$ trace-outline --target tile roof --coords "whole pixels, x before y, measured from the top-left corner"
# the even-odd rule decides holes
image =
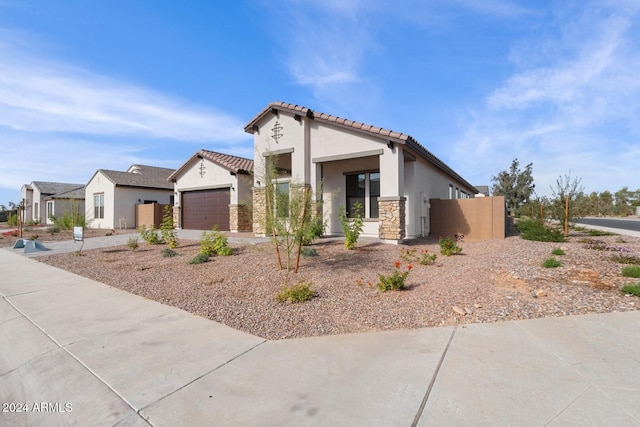
[[[227,170],[236,174],[248,174],[252,172],[254,163],[253,160],[237,156],[202,149],[198,151],[190,158],[167,179],[174,183],[180,175],[189,168],[193,160],[200,158],[205,158]]]
[[[165,168],[142,165],[132,165],[127,172],[100,169],[95,173],[100,172],[108,178],[111,182],[117,186],[140,187],[145,188],[168,189],[173,189],[173,185],[167,181],[168,177],[176,170]]]
[[[41,194],[47,195],[51,195],[65,192],[73,190],[79,187],[85,187],[81,184],[68,183],[50,182],[34,181],[31,183],[31,187],[35,187],[39,190]]]
[[[401,144],[405,144],[413,149],[421,156],[438,168],[467,186],[471,189],[476,188],[467,181],[422,145],[410,135],[350,120],[336,116],[314,111],[308,108],[294,104],[277,101],[271,103],[255,116],[244,128],[245,132],[253,134],[257,128],[259,122],[265,115],[274,111],[284,111],[296,115],[304,116],[311,119],[340,126],[381,137],[383,139]]]

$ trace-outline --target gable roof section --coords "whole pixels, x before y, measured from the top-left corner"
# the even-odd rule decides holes
[[[273,112],[282,111],[295,115],[304,116],[314,120],[339,127],[341,127],[375,136],[388,141],[407,145],[436,167],[448,175],[456,179],[471,189],[476,188],[429,151],[410,135],[370,125],[323,113],[315,112],[311,109],[293,104],[277,101],[270,104],[254,117],[244,128],[245,132],[252,134],[257,130],[258,124],[264,117],[264,116]]]
[[[133,172],[128,172],[100,169],[96,173],[100,172],[116,186],[148,188],[173,190],[173,185],[166,180],[176,170],[164,168],[142,165],[132,165],[128,170]]]
[[[51,182],[33,181],[31,184],[32,189],[34,187],[38,189],[42,195],[52,195],[69,191],[76,189],[80,187],[85,187],[81,184],[65,183]]]
[[[225,169],[234,174],[250,174],[253,170],[254,161],[252,160],[237,156],[220,153],[202,149],[197,152],[172,174],[169,176],[168,180],[175,183],[179,176],[189,168],[193,161],[200,158],[204,158]]]
[[[46,200],[63,199],[72,199],[85,200],[85,185],[80,185],[82,186],[67,191],[54,194],[46,198]]]

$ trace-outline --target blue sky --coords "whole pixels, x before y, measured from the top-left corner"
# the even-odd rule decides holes
[[[242,127],[270,102],[278,100],[301,105],[323,112],[410,134],[474,185],[486,184],[517,157],[523,167],[532,161],[537,194],[547,196],[559,175],[581,176],[586,192],[639,188],[640,142],[640,0],[517,1],[503,0],[327,0],[314,2],[300,0],[262,1],[170,1],[0,0],[0,204],[19,201],[21,185],[34,181],[86,183],[97,169],[125,170],[134,163],[177,168],[200,148],[253,157],[252,138]]]

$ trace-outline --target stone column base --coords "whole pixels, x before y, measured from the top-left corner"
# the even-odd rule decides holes
[[[401,242],[405,237],[405,213],[406,197],[378,197],[379,209],[379,238],[385,241],[392,241]]]
[[[253,230],[252,217],[250,214],[248,206],[244,205],[233,204],[229,205],[230,225],[230,232],[249,232]]]

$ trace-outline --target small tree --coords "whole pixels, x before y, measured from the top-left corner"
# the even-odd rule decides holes
[[[515,214],[517,208],[529,202],[531,196],[535,188],[535,184],[533,184],[532,169],[532,163],[529,163],[524,170],[520,170],[519,162],[517,158],[512,161],[511,166],[509,170],[500,172],[497,176],[492,177],[493,184],[492,193],[495,195],[500,195],[505,196],[505,202],[512,215]]]
[[[581,185],[581,178],[571,177],[571,171],[563,177],[561,175],[556,182],[556,188],[551,187],[552,197],[549,208],[549,214],[551,218],[560,222],[563,228],[565,237],[568,237],[569,224],[574,223],[583,214],[580,210],[576,202],[578,198],[584,191]]]
[[[163,219],[160,227],[162,238],[167,245],[170,249],[174,249],[178,247],[179,243],[174,229],[173,216],[172,210],[169,205],[165,205],[163,212]]]
[[[270,156],[265,159],[265,175],[266,225],[267,232],[271,232],[272,240],[276,254],[278,268],[282,270],[283,266],[280,250],[281,248],[285,255],[286,270],[298,272],[302,244],[315,232],[310,228],[318,226],[311,219],[311,192],[308,185],[292,183],[290,179],[284,180],[279,178],[276,156]],[[295,258],[295,267],[293,263],[293,254],[295,249],[297,252]]]

